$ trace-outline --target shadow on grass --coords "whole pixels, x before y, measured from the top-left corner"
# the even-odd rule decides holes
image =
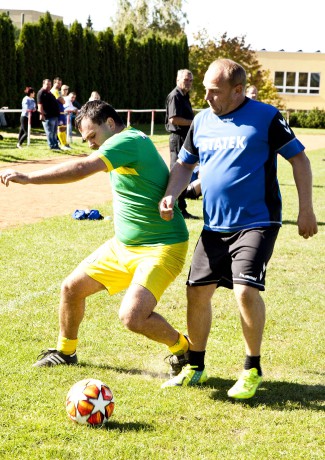
[[[29,164],[50,164],[57,160],[60,155],[64,155],[64,157],[62,157],[62,161],[65,161],[67,156],[76,157],[86,157],[89,155],[85,153],[79,153],[71,151],[63,151],[61,152],[57,151],[56,156],[52,156],[49,158],[29,159],[25,159],[14,155],[10,155],[2,156],[0,153],[0,163],[12,163],[28,165]]]
[[[324,411],[325,407],[323,403],[325,395],[325,386],[321,385],[309,385],[280,381],[264,381],[258,390],[254,398],[247,400],[231,400],[235,404],[241,404],[251,407],[266,406],[276,410],[291,410],[308,409],[320,411]],[[207,382],[206,386],[214,389],[211,395],[212,400],[230,401],[226,391],[236,382],[219,378],[209,378]]]
[[[276,410],[291,410],[308,409],[320,411],[325,411],[325,405],[323,404],[325,397],[325,386],[321,385],[309,385],[280,381],[263,381],[254,398],[247,400],[236,400],[230,399],[227,395],[227,391],[236,381],[214,377],[210,377],[205,385],[197,388],[210,388],[213,390],[210,396],[211,400],[230,401],[236,404],[240,404],[252,407],[266,406]],[[118,373],[149,376],[153,378],[165,379],[169,379],[169,374],[153,372],[132,368],[131,369],[107,365],[100,365],[84,363],[77,364],[82,367],[97,368],[112,370]]]
[[[123,433],[121,432],[137,431],[135,432],[142,431],[154,431],[155,427],[152,425],[140,422],[129,422],[121,423],[110,420],[109,421],[106,425],[99,427],[99,429],[105,429],[109,431],[110,431],[114,430]],[[95,429],[98,429],[96,426]]]
[[[168,373],[160,372],[156,372],[148,371],[141,369],[117,367],[117,366],[98,364],[93,364],[84,362],[80,362],[79,361],[78,366],[83,367],[100,369],[111,370],[121,374],[138,375],[151,376],[149,377],[156,378],[165,378],[165,379],[169,378],[169,374]]]

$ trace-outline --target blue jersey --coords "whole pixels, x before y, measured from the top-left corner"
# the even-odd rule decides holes
[[[278,110],[270,105],[246,98],[242,105],[232,112],[223,116],[215,115],[210,108],[203,110],[195,117],[179,155],[180,160],[192,164],[199,162],[203,200],[204,228],[211,231],[232,232],[244,229],[258,227],[281,226],[281,198],[277,175],[277,153],[288,159],[304,150],[304,147],[296,137]]]

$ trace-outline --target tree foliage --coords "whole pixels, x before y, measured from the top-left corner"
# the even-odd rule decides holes
[[[116,17],[112,21],[112,27],[115,33],[123,33],[131,23],[138,38],[143,37],[152,32],[159,36],[176,37],[184,33],[184,29],[187,22],[187,17],[183,7],[184,0],[118,0],[118,5]]]
[[[1,32],[0,37],[0,92],[1,97],[0,106],[10,106],[10,101],[17,91],[16,70],[16,59],[15,36],[14,27],[11,20],[7,14],[5,13],[0,14],[0,28]]]
[[[229,58],[239,63],[245,68],[247,75],[247,85],[254,85],[258,88],[260,100],[275,105],[280,109],[283,109],[283,104],[270,78],[269,72],[262,69],[257,59],[256,54],[245,42],[245,36],[230,38],[227,37],[227,33],[225,33],[219,38],[210,38],[204,28],[194,36],[195,42],[190,48],[189,58],[190,66],[194,76],[194,83],[191,95],[192,104],[197,108],[201,108],[206,105],[204,98],[205,91],[202,84],[205,73],[210,63],[219,58]]]
[[[83,28],[76,20],[68,29],[61,20],[53,22],[50,14],[46,13],[38,22],[23,24],[18,41],[15,40],[14,28],[11,19],[6,14],[0,15],[0,58],[6,65],[0,67],[1,106],[20,107],[25,86],[33,86],[37,92],[45,78],[53,79],[58,76],[77,94],[77,100],[81,103],[86,102],[93,90],[98,91],[102,98],[119,109],[154,109],[164,107],[165,97],[175,84],[175,76],[179,68],[188,66],[188,47],[186,35],[175,38],[169,38],[158,35],[150,31],[139,39],[133,24],[128,25],[124,33],[114,34],[112,28],[107,28],[105,32],[94,33],[89,26]]]

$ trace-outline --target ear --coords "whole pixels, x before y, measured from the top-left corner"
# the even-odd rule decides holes
[[[106,121],[106,123],[111,131],[114,132],[115,130],[115,120],[114,122],[113,118],[109,117],[108,118]]]
[[[243,94],[244,90],[244,88],[242,84],[239,84],[235,86],[235,90],[236,94]]]

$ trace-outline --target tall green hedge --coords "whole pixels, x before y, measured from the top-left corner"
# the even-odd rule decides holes
[[[43,79],[60,76],[65,84],[69,85],[70,90],[77,92],[77,100],[82,104],[86,102],[93,90],[97,90],[103,99],[109,102],[118,109],[164,108],[166,96],[175,85],[177,69],[188,67],[189,53],[186,36],[176,39],[163,39],[149,33],[145,39],[138,39],[135,34],[128,31],[124,34],[114,35],[110,28],[97,34],[88,28],[83,29],[76,20],[69,29],[60,21],[53,22],[50,14],[46,13],[37,23],[25,23],[21,31],[18,42],[15,43],[14,27],[9,17],[5,14],[0,14],[0,106],[8,106],[12,108],[20,108],[25,86],[33,86],[37,91],[41,88]]]

